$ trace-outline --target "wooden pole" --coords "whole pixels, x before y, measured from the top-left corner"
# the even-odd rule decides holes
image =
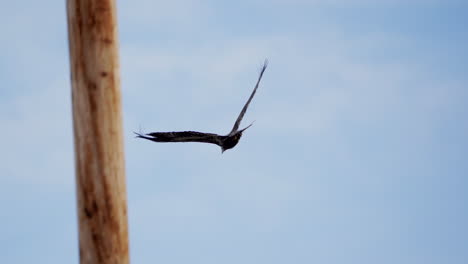
[[[71,73],[76,176],[77,204],[79,224],[79,247],[80,263],[114,263],[129,264],[127,214],[124,157],[121,112],[121,96],[120,87],[116,14],[116,7],[115,0],[67,0],[68,29]]]

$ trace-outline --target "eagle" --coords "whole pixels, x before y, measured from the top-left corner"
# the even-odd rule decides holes
[[[220,135],[212,133],[207,133],[192,131],[170,132],[155,132],[144,134],[134,132],[137,138],[141,138],[157,142],[195,142],[216,144],[221,147],[221,151],[223,152],[236,146],[241,138],[244,131],[250,127],[253,123],[246,127],[239,130],[239,127],[246,111],[258,88],[259,84],[268,65],[268,60],[265,60],[260,72],[258,79],[252,93],[242,109],[230,133],[226,135]]]

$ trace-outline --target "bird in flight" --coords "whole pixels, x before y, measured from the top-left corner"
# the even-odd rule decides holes
[[[268,64],[268,60],[265,60],[263,67],[262,67],[256,84],[253,91],[240,113],[230,133],[226,135],[221,135],[210,133],[205,133],[193,131],[171,132],[155,132],[144,134],[134,132],[138,137],[156,142],[192,142],[211,143],[220,146],[222,151],[223,152],[236,146],[241,138],[243,132],[253,124],[253,123],[246,127],[239,130],[239,126],[250,103],[256,92],[265,70],[266,70]]]

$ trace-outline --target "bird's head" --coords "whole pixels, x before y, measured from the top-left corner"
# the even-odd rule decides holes
[[[226,136],[226,138],[224,141],[223,145],[221,146],[222,152],[222,153],[226,150],[230,149],[237,145],[237,144],[242,136],[243,132],[251,126],[253,125],[253,123],[243,129],[240,130],[231,135]]]

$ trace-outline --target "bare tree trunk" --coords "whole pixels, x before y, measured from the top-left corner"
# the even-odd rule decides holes
[[[80,263],[129,263],[127,215],[124,156],[121,113],[121,99],[119,69],[116,5],[114,0],[67,0],[67,5],[72,91],[76,178],[79,226]]]

